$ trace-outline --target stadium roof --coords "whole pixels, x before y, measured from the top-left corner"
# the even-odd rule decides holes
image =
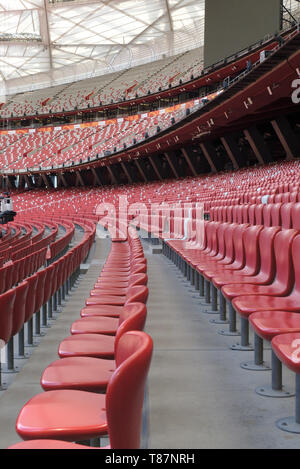
[[[33,86],[51,76],[52,83],[66,80],[66,76],[82,78],[120,69],[157,59],[203,45],[204,27],[204,12],[205,0],[31,0],[0,0],[0,80],[3,86],[7,80],[25,85],[30,82],[24,77],[28,77]]]
[[[180,53],[204,45],[204,35],[205,0],[0,0],[0,96],[4,97],[17,92],[70,82],[120,70]],[[299,15],[300,5],[299,0],[284,0],[284,15],[288,23],[291,19],[289,12]]]

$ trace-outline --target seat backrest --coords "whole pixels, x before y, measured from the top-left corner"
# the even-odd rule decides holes
[[[290,193],[285,193],[281,195],[283,196],[282,197],[281,202],[284,203],[289,203],[291,199],[290,198]]]
[[[260,266],[260,274],[263,274],[266,283],[271,283],[275,276],[275,267],[276,269],[275,259],[274,244],[275,238],[280,229],[279,227],[264,227],[260,234],[259,241],[259,253],[261,265]]]
[[[28,285],[28,291],[26,299],[25,318],[25,322],[27,322],[33,315],[36,311],[35,305],[36,303],[36,294],[38,282],[38,274],[36,273],[27,279]]]
[[[283,230],[278,233],[275,238],[274,246],[276,265],[275,283],[278,289],[278,293],[284,296],[289,294],[292,289],[294,285],[294,273],[292,263],[292,247],[293,241],[295,237],[299,232],[295,230],[292,229],[288,230]]]
[[[132,266],[130,271],[132,275],[135,274],[142,273],[146,273],[147,271],[147,265],[143,263],[139,264],[135,264]]]
[[[132,303],[125,305],[120,315],[119,321],[119,325],[116,336],[115,343],[115,351],[119,341],[122,335],[127,332],[133,330],[143,330],[145,325],[147,313],[147,309],[144,303],[135,302],[137,303]]]
[[[22,283],[18,285],[15,289],[16,296],[15,297],[13,316],[13,321],[12,336],[16,335],[22,328],[24,324],[25,320],[26,299],[28,291],[28,287],[29,285],[27,281],[23,281]]]
[[[233,208],[234,207],[231,206],[227,207],[227,221],[230,223],[234,222],[233,221]]]
[[[30,277],[32,270],[32,265],[33,259],[35,255],[36,254],[32,254],[27,256],[23,259],[24,261],[24,269],[23,273],[24,277],[22,278],[26,279],[29,275]]]
[[[299,296],[300,292],[300,261],[299,263],[300,255],[300,235],[297,235],[294,240],[293,242],[292,251],[292,255],[294,271],[295,281],[295,291]]]
[[[223,208],[222,206],[221,215],[221,220],[223,223],[227,222],[227,211],[225,205]]]
[[[263,206],[263,223],[265,227],[269,227],[272,226],[271,213],[272,208],[272,204],[267,204]]]
[[[268,204],[276,203],[275,202],[275,196],[276,198],[275,194],[272,194],[268,196]]]
[[[244,224],[241,224],[237,225],[233,233],[233,237],[234,257],[234,262],[233,264],[235,269],[239,269],[243,267],[244,267],[245,261],[245,251],[244,238],[246,231],[249,226],[250,225]]]
[[[0,339],[6,343],[8,342],[11,337],[13,325],[13,314],[15,297],[16,293],[14,288],[0,295],[0,312],[1,310],[0,319]]]
[[[211,256],[215,256],[217,254],[218,250],[218,242],[217,231],[220,225],[220,223],[219,222],[216,222],[212,223],[212,228],[210,234],[210,239],[211,249],[210,254]]]
[[[12,286],[13,286],[24,280],[25,276],[24,272],[25,266],[25,259],[21,259],[19,260],[14,262],[13,265],[11,281]]]
[[[242,210],[243,214],[243,218],[242,223],[247,224],[245,223],[249,223],[249,207],[248,205],[244,205]]]
[[[44,304],[50,299],[52,291],[52,285],[53,277],[55,270],[55,266],[52,264],[45,269],[45,274],[44,291],[43,304]]]
[[[142,422],[142,415],[145,386],[151,361],[153,346],[152,338],[146,333],[139,331],[126,332],[122,337],[119,342],[116,354],[116,359],[117,367],[110,380],[107,388],[106,401],[106,406],[107,418],[111,448],[120,449],[139,449],[140,445]]]
[[[209,212],[210,214],[210,220],[212,221],[216,221],[217,215],[217,209],[215,207],[211,207]]]
[[[300,202],[295,203],[297,204],[293,204],[292,211],[291,209],[292,219],[292,228],[297,229],[295,230],[300,230]]]
[[[5,267],[5,292],[13,287],[13,272],[15,268],[14,264],[12,263]]]
[[[44,292],[46,275],[47,273],[45,268],[44,270],[40,271],[37,273],[38,277],[38,282],[36,292],[36,301],[35,305],[36,311],[34,312],[38,312],[42,306],[43,305],[44,297]]]
[[[223,207],[218,207],[217,210],[217,221],[222,222]]]
[[[238,223],[238,206],[233,206],[233,211],[232,209],[233,217],[232,219],[233,223]]]
[[[263,225],[263,213],[264,205],[262,204],[260,204],[255,206],[255,224],[258,225]]]
[[[277,226],[281,227],[282,226],[281,215],[281,210],[282,204],[280,203],[276,204],[271,204],[271,226]]]
[[[141,274],[135,274],[130,276],[129,285],[129,286],[146,285],[147,285],[148,281],[148,277],[147,274],[143,274],[143,273]]]
[[[141,302],[145,304],[146,304],[148,298],[149,292],[148,288],[145,286],[131,286],[133,287],[129,287],[126,296],[126,305],[130,303],[137,302]]]
[[[238,224],[242,224],[243,222],[243,206],[241,205],[237,205],[236,208],[236,212],[237,222]]]
[[[201,221],[201,222],[198,220],[193,222],[193,237],[197,245],[200,250],[205,250],[207,246],[208,241],[208,237],[207,230],[210,223],[209,221]]]
[[[218,228],[217,232],[218,244],[218,255],[215,257],[219,260],[224,258],[225,252],[225,233],[226,229],[229,225],[226,223],[221,223]]]
[[[62,284],[64,284],[67,278],[68,274],[68,270],[71,259],[72,253],[68,252],[64,257],[62,273]]]
[[[237,226],[236,224],[229,224],[225,231],[224,237],[225,243],[225,253],[224,262],[228,263],[233,261],[234,257],[233,235],[234,230]]]
[[[52,280],[51,293],[51,297],[57,290],[58,278],[58,274],[60,266],[59,261],[57,261],[50,265],[52,265],[54,269],[54,271]]]
[[[207,225],[206,229],[207,245],[205,250],[206,252],[210,252],[213,250],[213,246],[216,244],[217,234],[217,228],[219,225],[219,223],[217,222],[209,222]]]
[[[59,267],[57,273],[57,279],[56,288],[58,289],[63,285],[64,281],[64,270],[66,262],[66,257],[65,255],[59,259],[58,264],[59,262]]]
[[[292,192],[290,195],[290,202],[295,203],[298,201],[298,192]]]
[[[251,225],[255,225],[256,224],[255,221],[255,205],[250,205],[248,210],[249,216],[249,222]]]
[[[245,260],[245,267],[250,270],[252,275],[256,275],[258,271],[260,266],[259,243],[259,239],[263,226],[261,225],[255,225],[247,228],[244,235]]]
[[[1,267],[0,270],[0,294],[2,294],[5,290],[5,279],[6,271],[6,267]]]
[[[289,203],[281,205],[281,211],[280,209],[281,215],[282,229],[288,229],[292,228],[292,208],[294,204],[292,203]]]

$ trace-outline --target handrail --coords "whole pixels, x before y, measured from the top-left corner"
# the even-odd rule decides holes
[[[262,63],[260,58],[259,60],[252,65],[250,70],[245,70],[240,74],[231,80],[229,81],[230,85],[230,86],[241,80],[243,78],[254,69]],[[299,33],[300,29],[300,23],[297,23],[297,27],[291,34],[287,36],[282,45],[277,44],[270,52],[271,54],[272,55],[278,51],[285,43],[297,34]]]

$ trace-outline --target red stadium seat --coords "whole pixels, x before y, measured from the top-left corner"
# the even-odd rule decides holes
[[[140,447],[140,439],[142,419],[142,409],[144,397],[144,389],[152,354],[152,340],[146,333],[134,331],[123,335],[120,341],[118,352],[116,359],[117,367],[109,382],[106,395],[70,390],[51,391],[36,395],[23,407],[17,419],[16,428],[19,435],[25,440],[36,439],[60,439],[66,441],[81,441],[98,437],[109,433],[111,447],[121,449],[131,449]]]
[[[132,303],[126,306],[125,306],[120,316],[119,324],[115,338],[109,335],[101,335],[96,323],[97,317],[82,319],[75,324],[77,334],[68,337],[60,343],[58,351],[60,358],[86,356],[97,358],[104,358],[113,359],[115,355],[120,338],[125,332],[133,330],[143,330],[146,318],[146,306],[142,303]],[[85,326],[84,324],[86,320],[90,321],[92,318],[94,327],[91,332],[92,326]],[[79,324],[77,324],[83,322],[81,330],[84,332],[78,332]]]

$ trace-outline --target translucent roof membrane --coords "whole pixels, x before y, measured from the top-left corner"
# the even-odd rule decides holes
[[[167,57],[203,46],[204,32],[205,0],[70,0],[66,1],[54,0],[0,0],[0,98],[2,103],[4,96],[19,92],[57,85],[109,73]],[[300,3],[296,0],[284,0],[284,4],[299,21],[300,15]],[[291,18],[285,11],[284,28],[288,25]]]
[[[296,20],[298,23],[300,20],[300,0],[283,0],[283,28],[285,29],[290,25]]]
[[[41,0],[0,0],[0,95],[9,94],[72,81],[108,73],[177,54],[203,45],[204,33],[205,0],[75,0],[71,1]]]

